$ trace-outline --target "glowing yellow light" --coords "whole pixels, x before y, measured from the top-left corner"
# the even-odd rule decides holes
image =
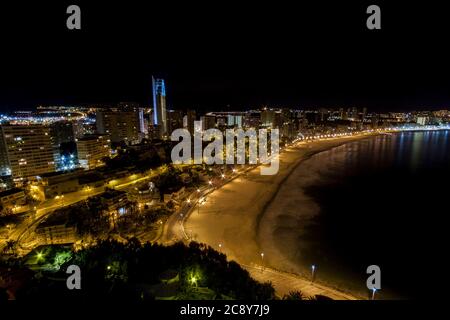
[[[38,252],[36,255],[36,258],[38,262],[44,259],[44,256],[42,252]]]

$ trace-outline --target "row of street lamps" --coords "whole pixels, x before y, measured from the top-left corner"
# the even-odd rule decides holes
[[[316,269],[316,265],[312,264],[314,265],[311,265],[311,282],[314,282],[315,280]],[[264,270],[264,253],[262,252],[260,253],[261,259],[261,272],[265,271]],[[372,290],[371,300],[375,300],[375,295],[377,291],[378,290],[374,287]],[[220,249],[221,248],[221,244],[219,244]]]

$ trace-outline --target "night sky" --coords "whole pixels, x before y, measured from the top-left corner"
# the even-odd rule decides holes
[[[263,105],[295,107],[364,107],[379,111],[389,110],[438,109],[450,106],[449,20],[445,8],[427,1],[421,4],[397,1],[395,5],[378,1],[338,4],[332,2],[274,1],[265,3],[255,1],[217,1],[144,1],[119,1],[112,4],[108,1],[73,1],[53,3],[43,1],[23,2],[0,7],[0,110],[28,109],[43,104],[114,103],[120,101],[135,101],[147,105],[151,105],[151,74],[166,78],[169,106],[177,109],[220,110],[246,109]],[[66,7],[71,4],[79,4],[82,11],[82,31],[66,30]],[[379,4],[382,12],[382,30],[366,30],[366,7],[371,4]]]

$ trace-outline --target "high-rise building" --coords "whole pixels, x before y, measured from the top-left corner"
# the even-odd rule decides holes
[[[243,123],[243,117],[242,113],[236,113],[235,112],[227,114],[227,126],[232,127],[236,127],[241,128]]]
[[[77,148],[78,158],[80,166],[86,169],[92,169],[103,165],[103,158],[109,157],[111,152],[110,139],[108,135],[88,135],[76,140]]]
[[[242,124],[246,127],[253,128],[257,128],[260,126],[261,122],[261,116],[260,112],[254,111],[249,111],[251,112],[247,112],[244,119],[244,124]]]
[[[272,127],[274,123],[275,117],[275,110],[265,109],[261,111],[261,125],[265,127]]]
[[[282,127],[283,125],[283,116],[282,112],[278,111],[276,111],[274,115],[272,126],[272,128],[278,128],[278,129]]]
[[[124,142],[128,144],[132,144],[139,143],[142,136],[140,135],[141,123],[139,111],[131,110],[109,109],[107,110],[98,111],[96,115],[97,121],[97,132],[104,135],[105,134],[110,136],[112,142]]]
[[[364,107],[362,113],[362,119],[364,122],[365,117],[366,119],[367,113],[367,109],[368,108]]]
[[[183,112],[178,110],[169,110],[167,113],[167,121],[168,135],[169,135],[176,129],[183,128]]]
[[[74,138],[80,138],[84,136],[85,135],[93,134],[97,131],[96,126],[96,120],[91,118],[87,118],[89,119],[86,119],[74,121],[72,123],[74,135]]]
[[[152,76],[153,96],[153,125],[159,127],[159,134],[163,137],[167,135],[167,124],[166,101],[166,97],[165,84],[164,79],[156,79]]]
[[[11,174],[11,170],[7,154],[7,150],[2,131],[2,130],[0,125],[0,177],[10,176]],[[1,179],[2,184],[6,189],[6,184],[2,181],[5,179]]]
[[[162,136],[160,132],[160,127],[152,124],[149,126],[148,133],[148,138],[152,140],[160,140]]]
[[[417,120],[416,123],[423,126],[427,125],[429,122],[429,117],[425,116],[419,116],[418,118],[417,116]]]
[[[75,140],[74,134],[74,130],[72,122],[62,120],[64,121],[58,121],[51,124],[50,125],[50,135],[52,140],[53,146],[58,147],[63,143],[71,142]]]
[[[183,127],[189,131],[192,136],[194,133],[194,123],[196,119],[196,112],[193,110],[188,110],[186,115],[184,116],[183,121]]]
[[[145,108],[141,107],[138,103],[134,102],[121,102],[117,104],[120,111],[129,111],[133,112],[137,114],[138,122],[138,126],[140,135],[140,139],[138,140],[142,140],[148,132],[148,125],[146,128],[145,123],[145,118],[144,111],[145,113]]]
[[[0,130],[0,175],[12,175],[13,180],[18,183],[28,178],[32,178],[48,172],[55,172],[54,154],[49,127],[41,125],[1,125]]]
[[[202,131],[203,131],[217,127],[216,126],[216,120],[215,116],[210,115],[206,115],[199,118],[202,123]]]
[[[71,156],[65,156],[63,150],[75,149],[75,139],[73,123],[70,121],[66,121],[58,121],[50,124],[50,134],[52,142],[56,171],[66,170],[70,168],[75,168],[76,158],[75,160],[75,156],[71,151]],[[63,144],[65,146],[63,149]]]
[[[352,115],[349,117],[353,119],[351,120],[358,120],[358,109],[356,107],[352,107],[354,108],[351,108],[351,112],[350,114]]]
[[[318,114],[319,112],[319,118],[320,122],[322,122],[327,121],[330,115],[330,111],[328,109],[324,108],[320,108]]]

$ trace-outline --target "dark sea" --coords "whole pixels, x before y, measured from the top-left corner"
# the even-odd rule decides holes
[[[381,298],[389,299],[406,298],[420,298],[435,293],[432,289],[444,286],[438,281],[447,274],[448,238],[450,227],[448,223],[450,196],[448,185],[450,178],[450,131],[430,131],[426,132],[407,132],[389,135],[383,135],[353,142],[316,154],[301,164],[289,178],[284,186],[291,195],[287,204],[286,197],[275,199],[272,207],[280,208],[273,228],[277,249],[304,273],[308,273],[312,265],[316,266],[316,279],[364,296],[369,295],[366,285],[366,268],[370,265],[378,265],[381,269],[381,289],[377,294]]]

